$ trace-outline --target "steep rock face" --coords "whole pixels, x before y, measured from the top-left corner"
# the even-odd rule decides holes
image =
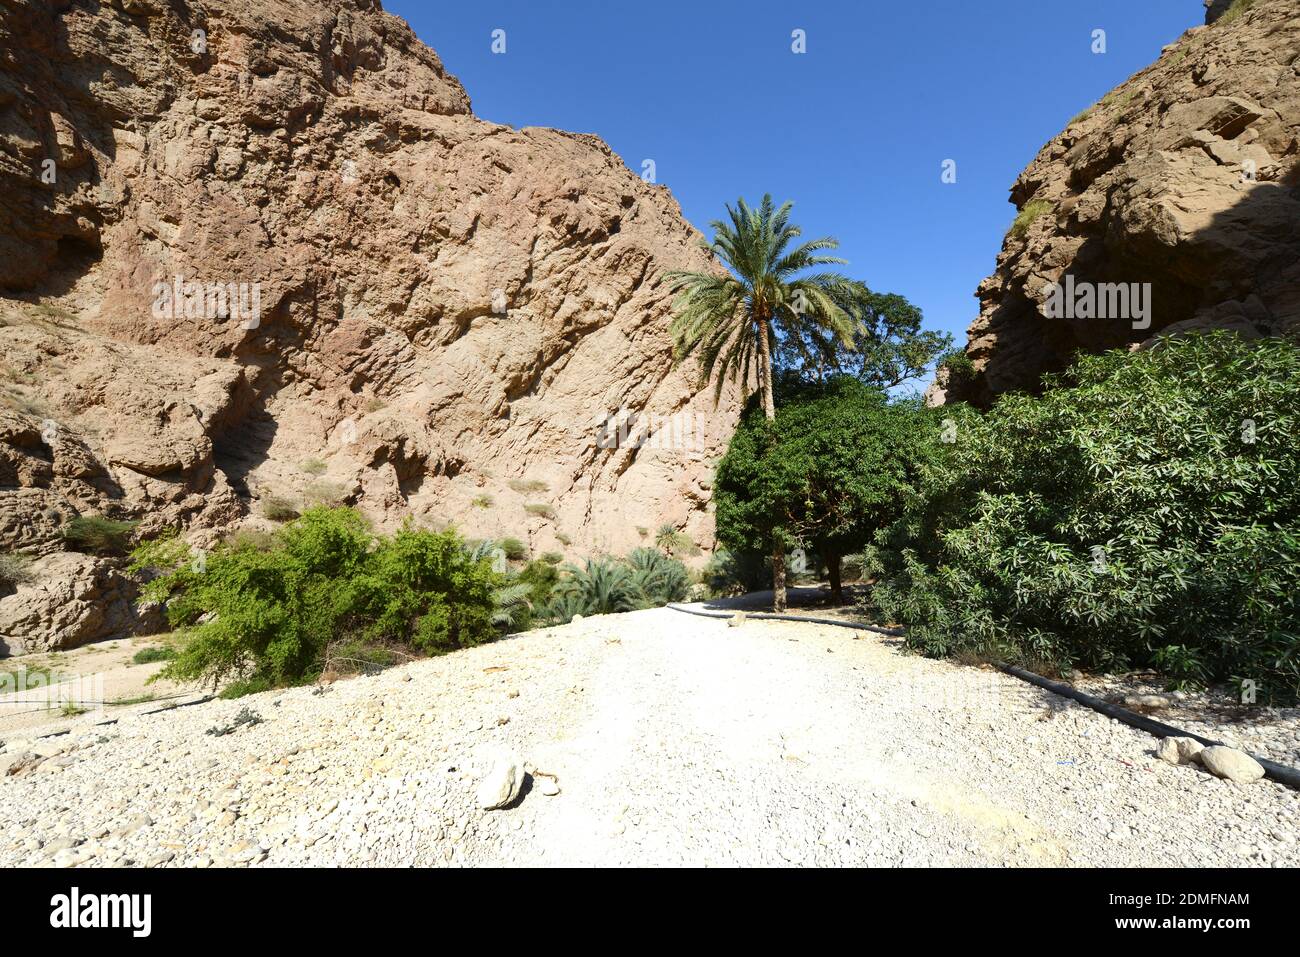
[[[492,124],[473,117],[466,92],[404,23],[368,0],[317,5],[304,0],[115,0],[99,4],[0,0],[0,503],[0,549],[57,554],[66,518],[90,512],[139,519],[142,533],[180,524],[200,546],[237,524],[270,526],[261,513],[268,501],[354,503],[383,527],[407,516],[481,536],[518,535],[536,548],[581,553],[629,548],[666,522],[711,545],[710,480],[738,413],[738,392],[696,394],[693,365],[672,366],[665,270],[716,268],[665,188],[641,181],[595,136]],[[46,632],[1,636],[16,648],[67,642]],[[110,632],[106,628],[62,629],[81,642]],[[609,417],[638,417],[625,441]],[[0,622],[42,619],[0,610]]]
[[[964,399],[984,405],[1005,390],[1036,390],[1043,373],[1061,370],[1077,351],[1094,352],[1141,343],[1158,334],[1218,326],[1253,335],[1283,335],[1300,329],[1300,5],[1294,0],[1259,0],[1248,13],[1217,23],[1227,4],[1209,5],[1209,26],[1194,28],[1164,50],[1160,60],[1108,95],[1047,144],[1011,189],[1022,223],[1007,235],[995,272],[979,286],[980,314],[969,328],[966,352],[975,373],[941,374],[927,396],[932,404]],[[1107,307],[1083,307],[1088,288]],[[1124,309],[1125,292],[1137,294]]]

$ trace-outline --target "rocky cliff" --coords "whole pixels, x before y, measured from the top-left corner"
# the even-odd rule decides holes
[[[932,403],[965,399],[984,405],[1000,392],[1036,389],[1043,373],[1061,370],[1077,351],[1093,352],[1140,343],[1157,334],[1213,327],[1233,328],[1251,336],[1300,332],[1300,4],[1295,0],[1265,0],[1235,5],[1217,0],[1208,6],[1208,25],[1194,28],[1164,50],[1159,60],[1078,116],[1045,147],[1012,186],[1011,199],[1020,212],[999,256],[996,271],[979,285],[980,313],[970,327],[966,351],[972,370],[941,374],[928,395]]]
[[[371,0],[116,0],[90,3],[0,0],[0,550],[36,554],[35,583],[0,589],[0,653],[75,644],[130,627],[129,588],[111,562],[65,552],[61,530],[72,516],[97,514],[139,521],[142,535],[179,524],[202,547],[239,525],[259,526],[314,501],[355,504],[382,526],[409,516],[430,524],[454,523],[470,536],[518,536],[535,548],[581,553],[629,548],[667,522],[708,546],[711,461],[723,450],[739,408],[736,392],[695,394],[693,367],[672,368],[665,269],[711,267],[669,191],[639,178],[595,136],[491,124],[473,116],[465,90],[409,28]],[[638,416],[625,440],[607,420]]]

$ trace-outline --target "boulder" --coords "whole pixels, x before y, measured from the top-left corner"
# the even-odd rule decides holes
[[[1218,745],[1204,748],[1199,755],[1200,763],[1209,771],[1219,777],[1239,783],[1250,783],[1263,777],[1265,773],[1264,768],[1251,756],[1233,748]]]
[[[130,634],[155,633],[163,624],[160,610],[155,606],[141,610],[136,607],[138,589],[135,582],[121,570],[117,561],[77,553],[59,552],[34,562],[31,567],[32,581],[21,583],[10,593],[0,598],[0,655],[14,655],[74,648],[90,642]]]
[[[524,763],[517,756],[509,755],[496,758],[491,768],[480,782],[477,792],[477,804],[485,810],[494,810],[506,807],[515,801],[519,795],[523,785],[525,776]]]

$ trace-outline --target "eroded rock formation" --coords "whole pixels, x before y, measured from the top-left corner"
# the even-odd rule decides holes
[[[707,547],[711,542],[710,477],[738,413],[736,392],[695,394],[694,367],[672,365],[666,269],[712,267],[668,190],[640,179],[596,136],[497,125],[475,118],[463,87],[406,25],[369,0],[317,4],[304,0],[118,0],[95,4],[0,0],[0,548],[51,557],[64,549],[60,530],[71,516],[95,514],[140,520],[142,534],[180,525],[201,545],[242,523],[267,527],[266,504],[354,503],[382,526],[410,516],[478,536],[518,535],[539,551],[623,551],[668,522]],[[101,625],[49,627],[70,580],[62,561],[41,560],[49,575],[0,600],[0,642],[19,649],[79,642],[108,635],[125,621],[120,608],[97,615]],[[619,412],[640,417],[627,442],[602,425]],[[672,440],[634,441],[647,424]]]
[[[1157,334],[1212,327],[1233,328],[1250,335],[1281,335],[1300,330],[1300,4],[1295,0],[1260,0],[1246,13],[1219,21],[1229,3],[1209,5],[1210,25],[1194,28],[1164,50],[1159,61],[1109,94],[1048,143],[1012,187],[1011,199],[1022,213],[999,254],[997,270],[979,286],[980,313],[969,329],[966,351],[975,373],[941,374],[929,393],[931,403],[966,399],[983,405],[1007,390],[1036,390],[1043,373],[1062,370],[1077,351],[1094,352],[1141,343]],[[1056,290],[1075,290],[1074,304],[1082,306],[1086,289],[1096,298],[1091,308],[1067,308]],[[1123,304],[1129,291],[1142,301]]]

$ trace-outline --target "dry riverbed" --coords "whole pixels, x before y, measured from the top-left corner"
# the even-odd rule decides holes
[[[321,688],[302,688],[164,710],[155,702],[4,732],[0,769],[26,754],[40,759],[0,780],[0,865],[594,864],[1296,866],[1299,794],[1269,780],[1240,785],[1154,759],[1155,738],[996,672],[902,655],[893,639],[822,625],[749,620],[741,626],[662,609],[586,620]],[[515,754],[536,771],[518,801],[503,810],[483,811],[474,799],[478,783],[503,754]]]

